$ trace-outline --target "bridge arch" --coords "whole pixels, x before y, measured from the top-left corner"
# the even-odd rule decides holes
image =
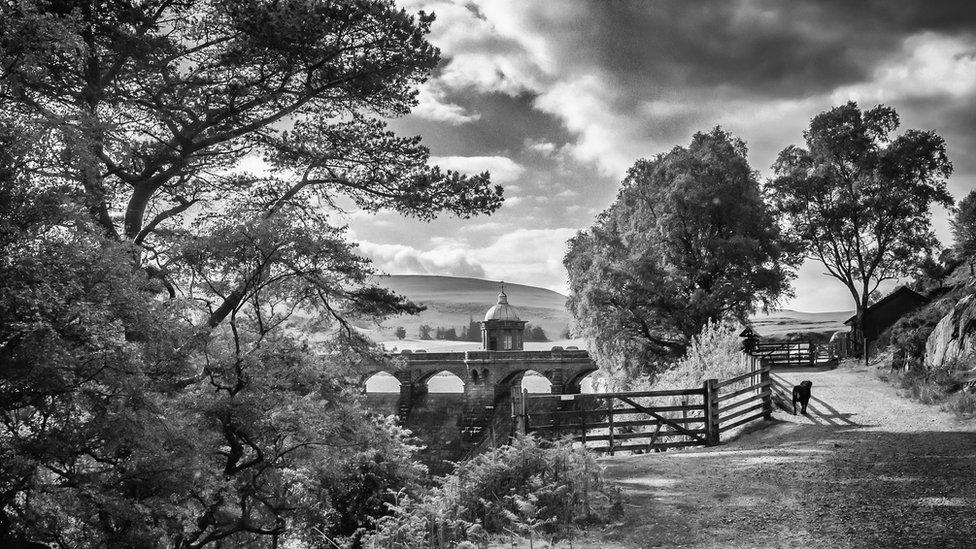
[[[578,391],[580,390],[581,386],[585,379],[598,371],[598,368],[592,368],[582,369],[572,373],[568,378],[567,387],[571,387]]]
[[[400,393],[402,384],[392,373],[380,370],[367,375],[362,384],[366,393]]]
[[[520,378],[522,390],[526,390],[530,393],[539,393],[546,394],[551,393],[553,384],[551,380],[542,373],[531,369],[526,369]]]
[[[496,395],[500,397],[511,392],[516,393],[520,393],[522,389],[522,384],[526,374],[536,374],[548,383],[549,388],[547,392],[551,391],[552,383],[550,376],[550,372],[531,369],[529,368],[521,368],[508,372],[496,385]],[[529,390],[534,393],[543,392],[536,390]]]
[[[466,381],[455,372],[449,369],[436,370],[425,375],[418,380],[418,384],[425,385],[427,394],[437,394],[464,393]]]

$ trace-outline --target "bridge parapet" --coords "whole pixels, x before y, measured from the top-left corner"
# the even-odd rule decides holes
[[[464,392],[476,404],[489,406],[513,390],[519,391],[522,378],[527,371],[534,371],[546,377],[552,385],[552,393],[580,393],[580,380],[597,369],[586,350],[556,348],[546,351],[484,351],[446,352],[413,352],[394,355],[385,369],[379,369],[394,375],[401,384],[401,394],[408,398],[426,393],[428,380],[439,373],[448,372],[457,376],[464,384]]]

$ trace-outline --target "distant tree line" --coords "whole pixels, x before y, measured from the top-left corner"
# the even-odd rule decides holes
[[[481,328],[480,323],[472,319],[467,326],[462,326],[460,332],[454,327],[433,327],[427,324],[423,324],[418,327],[418,335],[420,340],[440,340],[481,342]],[[526,323],[523,333],[523,340],[529,342],[543,342],[550,341],[542,326]],[[398,327],[395,332],[399,339],[404,339],[406,332],[403,327]]]

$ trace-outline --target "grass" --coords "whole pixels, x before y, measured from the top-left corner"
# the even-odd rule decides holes
[[[952,362],[947,368],[930,369],[918,368],[903,372],[887,372],[879,371],[880,378],[900,388],[908,397],[925,404],[938,405],[944,410],[965,418],[976,418],[976,393],[965,390],[966,382],[966,374],[972,374],[973,358]]]

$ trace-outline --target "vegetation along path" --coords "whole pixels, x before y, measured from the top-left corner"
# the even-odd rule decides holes
[[[862,367],[848,364],[832,370],[774,371],[774,380],[788,388],[806,378],[814,383],[809,417],[794,416],[777,408],[774,421],[713,448],[661,454],[606,457],[607,474],[628,494],[623,520],[605,530],[597,543],[605,547],[976,547],[976,421],[962,421],[934,407],[910,401]]]

